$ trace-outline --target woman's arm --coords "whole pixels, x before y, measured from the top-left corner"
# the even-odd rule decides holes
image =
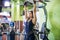
[[[28,9],[26,5],[24,5],[24,9],[25,19],[28,19],[27,10]]]
[[[36,1],[35,0],[33,6],[34,4],[33,16],[33,21],[32,19],[33,24],[36,24],[36,19],[37,21],[36,14]]]

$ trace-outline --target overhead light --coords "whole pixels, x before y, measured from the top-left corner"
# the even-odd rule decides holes
[[[5,5],[6,7],[10,6],[10,2],[9,1],[5,1],[4,3],[4,7]]]

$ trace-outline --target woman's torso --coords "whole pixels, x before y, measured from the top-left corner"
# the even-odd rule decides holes
[[[28,21],[26,21],[26,28],[25,29],[26,33],[32,32],[34,24],[33,25],[32,20]]]

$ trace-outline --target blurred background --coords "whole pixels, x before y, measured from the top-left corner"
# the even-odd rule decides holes
[[[23,23],[25,19],[24,19],[24,16],[23,16],[23,5],[25,1],[31,2],[30,3],[33,3],[33,1],[32,0],[0,0],[0,23],[4,25],[7,25],[7,26],[4,26],[4,28],[7,28],[3,30],[6,30],[7,29],[7,31],[3,31],[8,33],[10,33],[10,31],[12,29],[12,27],[14,28],[17,34],[22,33],[24,28]],[[39,24],[38,30],[41,31],[41,28],[42,28],[42,24],[47,21],[47,28],[50,29],[50,33],[48,34],[48,38],[49,40],[60,40],[60,32],[59,32],[60,31],[60,0],[43,0],[46,3],[46,6],[45,7],[46,9],[45,9],[47,12],[46,12],[47,14],[45,15],[45,11],[44,11],[44,8],[41,8],[41,6],[45,6],[42,3],[39,2],[37,2],[36,6],[37,6],[37,12],[36,12],[36,16],[37,16],[37,22]],[[32,10],[33,7],[33,5],[30,4],[28,7],[29,10]],[[19,40],[21,36],[16,36],[16,40]],[[42,40],[39,35],[39,40]],[[17,33],[17,31],[20,33]],[[19,39],[17,39],[19,37]],[[48,1],[50,1],[48,2]],[[15,24],[13,25],[13,24]],[[0,38],[1,39],[1,37]],[[38,1],[38,0],[37,0]],[[47,1],[47,2],[46,2]],[[16,29],[15,29],[16,28]],[[9,29],[9,30],[8,30]],[[8,32],[7,32],[8,31]],[[8,37],[9,37],[9,36]],[[3,37],[4,38],[4,37]],[[9,40],[9,39],[8,40]]]

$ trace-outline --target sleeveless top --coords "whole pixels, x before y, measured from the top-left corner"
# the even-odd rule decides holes
[[[28,21],[30,22],[26,21],[25,27],[26,25],[25,29],[26,33],[32,32],[34,24],[33,25],[32,20]]]

